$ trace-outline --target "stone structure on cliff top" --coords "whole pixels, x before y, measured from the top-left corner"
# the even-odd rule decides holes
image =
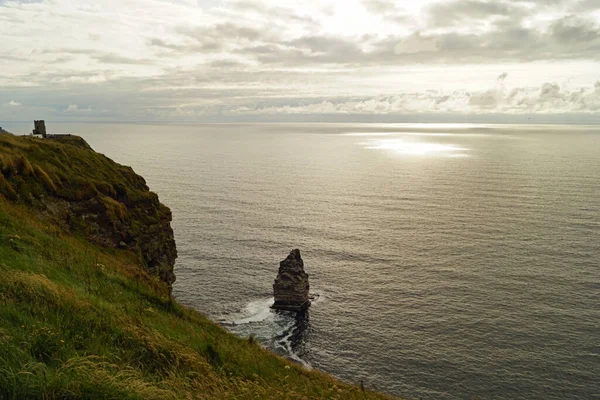
[[[47,133],[46,129],[45,122],[44,120],[35,120],[34,123],[34,129],[32,133],[34,135],[39,135],[43,138],[47,138]]]
[[[278,273],[273,286],[275,301],[272,308],[281,310],[296,311],[302,311],[310,306],[308,274],[304,270],[304,264],[298,249],[291,251],[285,260],[281,261]]]

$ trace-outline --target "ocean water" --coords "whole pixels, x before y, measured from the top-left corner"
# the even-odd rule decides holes
[[[600,127],[566,126],[373,124],[225,124],[219,125],[49,124],[51,130],[81,134],[94,148],[121,163],[133,166],[171,209],[179,256],[176,266],[175,296],[241,336],[254,335],[266,346],[311,368],[323,369],[347,381],[394,394],[427,399],[600,399]],[[302,317],[271,311],[273,281],[279,264],[293,248],[301,249],[313,293],[319,297]],[[24,126],[5,126],[9,129],[25,132]]]

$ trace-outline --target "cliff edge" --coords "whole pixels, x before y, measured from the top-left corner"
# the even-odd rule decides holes
[[[149,190],[144,179],[135,173],[131,167],[123,166],[96,152],[81,137],[69,135],[43,139],[2,135],[0,139],[0,192],[9,200],[29,206],[43,217],[67,232],[83,236],[93,243],[110,248],[118,248],[130,250],[138,256],[141,266],[153,275],[157,275],[170,288],[175,279],[173,269],[177,251],[170,222],[172,218],[169,208],[159,202],[158,196]]]

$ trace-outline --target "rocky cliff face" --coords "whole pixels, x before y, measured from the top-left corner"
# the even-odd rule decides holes
[[[308,275],[304,270],[304,264],[298,249],[291,251],[285,260],[281,261],[278,273],[273,286],[275,302],[271,308],[292,311],[302,311],[309,307],[310,303],[309,296],[309,286]]]
[[[173,268],[177,253],[171,225],[172,216],[169,208],[160,203],[157,195],[149,190],[144,179],[129,167],[123,166],[96,152],[79,136],[67,136],[44,140],[35,138],[2,136],[0,142],[0,193],[10,200],[34,207],[44,219],[51,221],[64,230],[83,236],[91,242],[107,247],[128,249],[136,254],[143,268],[157,276],[170,287],[175,280]]]

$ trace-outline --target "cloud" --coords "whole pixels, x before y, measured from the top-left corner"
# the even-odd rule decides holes
[[[12,100],[8,103],[10,106],[17,107],[24,105],[20,102],[13,100]]]
[[[428,15],[433,25],[438,26],[449,26],[454,25],[468,21],[484,20],[488,20],[495,17],[499,17],[515,19],[519,19],[528,14],[528,9],[518,4],[501,1],[463,0],[453,0],[447,1],[437,2],[428,7]]]
[[[117,55],[119,54],[111,54],[107,53],[107,54],[94,55],[93,58],[101,63],[110,64],[152,64],[152,60],[146,59],[138,59]]]
[[[379,37],[344,37],[319,34],[300,36],[291,40],[277,41],[264,34],[259,41],[247,40],[246,44],[238,43],[232,51],[244,55],[261,64],[299,65],[318,64],[364,65],[400,65],[422,63],[481,63],[517,61],[524,62],[543,60],[598,60],[600,56],[600,27],[594,20],[571,16],[556,20],[544,29],[534,28],[509,21],[491,25],[486,31],[480,32],[448,31],[444,32],[428,31],[417,31],[408,35]],[[194,48],[201,51],[210,48],[210,36],[201,36],[204,40],[203,45]]]
[[[114,53],[91,49],[75,48],[55,48],[53,49],[45,49],[39,52],[35,51],[33,52],[45,55],[52,55],[53,59],[48,62],[56,63],[63,62],[67,62],[75,59],[76,56],[85,56],[92,60],[96,60],[100,63],[111,64],[151,64],[153,60],[147,59],[138,59],[125,56]],[[55,58],[56,54],[64,55],[61,57]]]
[[[66,113],[91,113],[92,111],[92,109],[90,105],[88,108],[80,109],[77,104],[71,104],[63,111]]]
[[[491,89],[486,91],[479,93],[472,94],[469,99],[469,105],[473,109],[493,109],[497,107],[499,102],[499,93],[495,90]]]
[[[554,22],[549,28],[550,35],[556,42],[567,45],[579,45],[582,43],[593,43],[597,50],[600,46],[600,28],[595,21],[587,20],[581,17],[569,15]]]
[[[582,0],[577,2],[573,8],[573,11],[582,12],[586,12],[600,10],[600,2],[597,0]]]
[[[365,9],[371,12],[379,14],[385,14],[397,11],[398,7],[395,1],[391,0],[363,0],[362,3]]]
[[[408,37],[391,38],[378,44],[380,50],[373,54],[383,61],[391,62],[395,59],[389,54],[404,55],[401,59],[396,59],[395,62],[442,62],[446,63],[520,61],[580,59],[595,60],[600,59],[600,28],[596,22],[578,17],[569,16],[556,21],[544,30],[540,30],[510,23],[496,25],[483,33],[471,33],[453,32],[424,34],[419,32]],[[396,51],[402,45],[415,50],[408,53]]]
[[[563,90],[555,83],[546,82],[540,87],[518,87],[505,94],[504,89],[489,89],[476,92],[456,91],[448,94],[435,91],[423,93],[415,92],[365,98],[339,98],[310,102],[306,100],[297,104],[274,106],[253,107],[247,105],[231,109],[228,113],[249,115],[256,114],[262,115],[285,114],[394,114],[399,115],[421,113],[428,114],[461,113],[465,114],[500,113],[515,115],[535,113],[551,114],[582,113],[594,114],[600,112],[600,81],[592,87],[581,87],[571,90]]]
[[[545,114],[596,112],[598,93],[598,62],[600,58],[600,15],[596,0],[463,0],[429,0],[423,3],[405,0],[361,0],[342,2],[331,0],[307,0],[300,3],[271,0],[250,1],[136,0],[77,2],[70,0],[47,0],[36,2],[0,2],[0,57],[3,61],[0,77],[0,119],[28,118],[32,113],[67,119],[197,119],[276,115],[399,115],[403,113],[475,114],[498,112],[508,116],[528,112]],[[43,17],[44,24],[27,23]],[[9,104],[9,99],[21,104],[20,108]]]
[[[363,0],[362,3],[363,7],[369,12],[379,16],[384,20],[392,23],[408,25],[412,24],[411,16],[407,13],[405,9],[399,5],[397,1],[393,0]]]

